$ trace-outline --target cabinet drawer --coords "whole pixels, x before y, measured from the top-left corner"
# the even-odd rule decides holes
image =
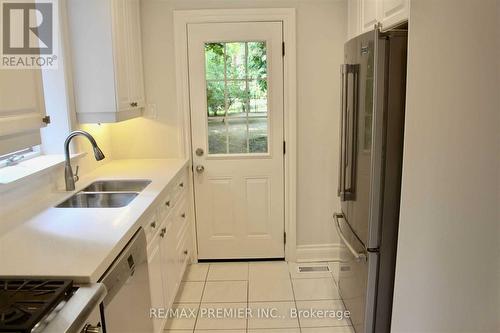
[[[175,216],[171,216],[173,220],[176,225],[175,229],[177,230],[176,238],[179,240],[181,239],[182,233],[184,230],[189,224],[190,223],[187,223],[189,216],[188,217],[187,203],[186,196],[183,196],[179,201],[178,206],[175,211]]]
[[[149,242],[154,236],[159,228],[160,224],[160,221],[158,220],[156,212],[148,215],[146,219],[144,220],[143,227],[145,231],[147,240],[149,244]]]
[[[178,259],[180,270],[179,275],[180,273],[180,280],[184,274],[187,264],[191,254],[191,242],[190,233],[188,229],[186,229],[184,235],[183,235],[181,240],[180,245],[177,250]]]
[[[171,192],[170,194],[170,190],[167,194],[162,200],[159,207],[158,208],[158,215],[160,220],[162,221],[166,219],[172,210],[174,206],[174,201],[173,203]]]
[[[187,186],[188,182],[188,177],[186,172],[184,171],[177,177],[174,180],[169,186],[166,194],[161,202],[160,206],[158,210],[159,219],[162,221],[169,216],[169,215],[178,204],[179,200],[186,191]]]
[[[174,184],[174,188],[172,189],[172,193],[175,201],[177,202],[178,200],[186,190],[188,183],[188,178],[187,173],[188,172],[184,171],[175,179]]]

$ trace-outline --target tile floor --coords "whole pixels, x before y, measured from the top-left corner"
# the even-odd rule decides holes
[[[216,332],[231,333],[253,332],[286,333],[353,333],[348,319],[341,318],[344,308],[336,286],[336,278],[338,274],[338,263],[301,264],[307,266],[328,265],[331,271],[299,273],[296,264],[279,261],[272,262],[202,263],[189,266],[183,280],[173,308],[178,310],[177,315],[167,321],[166,332],[176,333],[195,332],[212,333]]]

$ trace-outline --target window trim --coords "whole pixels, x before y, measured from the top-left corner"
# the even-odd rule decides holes
[[[24,160],[15,165],[3,168],[0,168],[0,193],[16,188],[20,183],[27,182],[41,175],[49,173],[58,168],[63,166],[65,162],[65,158],[63,154],[55,155],[44,155],[42,154],[38,156],[27,160]],[[71,162],[79,160],[87,155],[86,151],[80,153],[72,154],[70,157]],[[2,180],[3,173],[8,174],[14,170],[11,177],[6,180]]]
[[[16,165],[22,161],[30,160],[31,159],[39,156],[42,154],[40,145],[37,145],[7,154],[0,156],[0,168],[3,168],[9,166],[8,160],[12,158],[20,157],[20,158],[17,162],[13,162],[16,164],[10,164],[12,165]]]

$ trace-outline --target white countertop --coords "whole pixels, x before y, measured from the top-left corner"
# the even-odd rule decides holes
[[[148,179],[152,181],[129,205],[122,208],[53,208],[53,205],[26,221],[18,224],[0,237],[0,276],[22,276],[61,277],[72,278],[78,283],[96,282],[139,228],[142,222],[141,218],[153,211],[152,203],[159,202],[162,193],[173,179],[189,162],[184,159],[158,159],[156,160],[121,160],[113,161],[97,169],[78,182],[76,192],[95,180],[110,179]],[[54,205],[75,193],[61,192],[60,198]]]

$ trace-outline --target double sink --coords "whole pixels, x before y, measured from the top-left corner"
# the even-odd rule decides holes
[[[117,208],[127,206],[145,187],[152,182],[149,180],[104,180],[94,182],[56,206],[56,208]]]

